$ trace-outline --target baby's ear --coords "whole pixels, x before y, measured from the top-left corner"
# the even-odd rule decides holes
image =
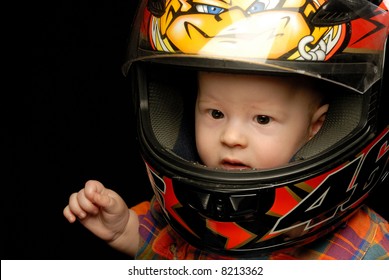
[[[326,114],[328,110],[329,106],[329,104],[325,104],[325,105],[320,106],[314,113],[312,117],[310,129],[309,139],[310,139],[317,134],[317,133],[321,128],[325,120]]]

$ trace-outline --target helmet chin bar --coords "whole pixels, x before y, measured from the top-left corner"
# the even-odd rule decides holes
[[[145,159],[153,189],[157,199],[163,207],[166,220],[182,237],[193,245],[209,251],[227,255],[235,255],[247,257],[278,250],[307,243],[320,237],[335,229],[362,205],[363,200],[376,185],[381,184],[388,178],[389,170],[388,162],[389,158],[389,126],[354,158],[350,155],[349,160],[343,160],[337,165],[333,165],[325,174],[300,174],[299,179],[292,181],[284,180],[281,173],[279,177],[279,183],[261,184],[258,178],[262,174],[251,174],[251,183],[232,179],[240,176],[239,172],[230,177],[228,172],[216,171],[211,172],[225,174],[224,180],[210,180],[216,176],[209,176],[209,180],[193,175],[198,167],[192,167],[184,164],[180,169],[187,169],[186,173],[169,167],[168,158],[147,157],[148,151],[144,150]],[[222,174],[217,174],[221,178]]]

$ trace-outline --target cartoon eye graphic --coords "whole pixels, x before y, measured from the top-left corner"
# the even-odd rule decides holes
[[[273,9],[279,2],[279,1],[261,0],[257,0],[253,2],[253,4],[246,10],[247,12],[247,14],[253,14],[264,11],[265,10]]]
[[[200,5],[196,5],[196,10],[200,13],[205,13],[215,15],[222,13],[224,10],[225,9],[215,6],[208,5],[202,4]]]

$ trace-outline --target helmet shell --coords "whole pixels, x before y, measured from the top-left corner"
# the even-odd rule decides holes
[[[140,2],[129,43],[128,60],[123,66],[123,72],[131,78],[138,126],[139,144],[152,187],[168,223],[185,239],[196,247],[226,255],[250,256],[273,251],[309,242],[335,229],[351,216],[375,187],[383,184],[389,172],[389,115],[383,111],[389,104],[388,90],[384,91],[383,76],[389,24],[388,1],[347,0],[343,1],[305,0],[254,1],[245,0],[229,2],[215,1],[144,0]],[[196,94],[195,72],[199,70],[275,75],[303,75],[315,80],[331,99],[330,108],[324,125],[317,135],[295,155],[295,160],[286,166],[265,170],[226,171],[208,168],[199,164],[195,149],[193,105]]]

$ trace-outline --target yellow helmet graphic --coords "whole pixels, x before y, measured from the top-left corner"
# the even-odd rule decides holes
[[[320,0],[314,1],[294,0],[236,0],[230,1],[208,0],[172,0],[166,2],[163,12],[152,10],[148,31],[153,48],[160,51],[169,52],[176,52],[217,56],[236,56],[261,59],[276,59],[282,57],[289,60],[323,60],[335,50],[340,47],[345,31],[341,24],[328,26],[312,26],[309,21],[324,1]]]

